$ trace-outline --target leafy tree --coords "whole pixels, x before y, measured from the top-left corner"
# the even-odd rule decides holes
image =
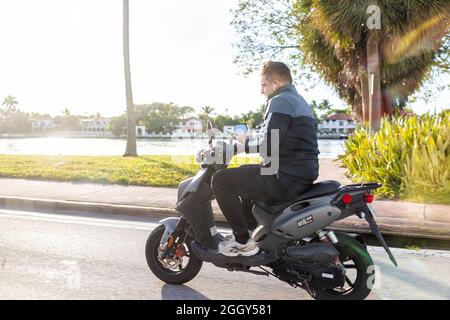
[[[10,128],[9,132],[12,133],[27,133],[31,132],[31,121],[28,113],[23,112],[19,110],[15,110],[10,116],[9,121],[9,128]]]
[[[265,105],[261,105],[256,111],[250,111],[246,113],[242,113],[241,115],[237,115],[233,117],[229,115],[225,111],[225,114],[218,114],[217,116],[210,118],[214,126],[220,130],[223,130],[223,127],[227,125],[244,124],[248,125],[250,128],[254,128],[262,123],[265,110]]]
[[[81,125],[80,123],[82,118],[78,115],[73,115],[69,109],[67,108],[63,108],[65,109],[61,112],[62,114],[53,118],[55,126],[56,127],[60,130],[63,131],[80,131],[81,129]]]
[[[230,116],[226,114],[217,114],[219,115],[215,116],[212,120],[214,127],[222,131],[223,131],[224,126],[228,125],[232,125],[236,124],[236,120],[234,119]]]
[[[17,108],[18,103],[17,98],[10,95],[6,96],[2,104],[2,106],[6,108],[0,108],[0,133],[26,133],[31,131],[31,122],[30,117],[28,113],[23,112]]]
[[[316,130],[318,125],[318,124],[327,117],[333,113],[333,111],[332,106],[326,98],[322,102],[318,103],[314,100],[311,101],[310,106],[314,115],[316,124]]]
[[[153,104],[136,105],[136,117],[137,121],[145,126],[148,132],[170,134],[175,130],[182,119],[193,112],[193,108],[187,106],[181,107],[172,103],[151,103]]]
[[[30,118],[34,120],[50,120],[53,118],[48,114],[44,114],[32,112],[30,115]]]
[[[27,133],[31,131],[31,122],[29,114],[21,111],[15,108],[7,111],[0,110],[0,133]]]
[[[246,113],[241,115],[240,119],[236,119],[238,123],[242,123],[245,124],[251,128],[255,128],[263,122],[263,119],[265,111],[265,105],[263,104],[256,110],[258,111],[250,111]]]
[[[111,118],[109,124],[109,128],[111,132],[112,132],[114,136],[119,137],[124,134],[126,133],[127,125],[127,117],[125,112],[124,114],[120,115],[121,116]]]

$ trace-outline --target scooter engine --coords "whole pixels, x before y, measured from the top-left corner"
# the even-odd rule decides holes
[[[316,264],[288,263],[283,263],[273,269],[275,273],[281,280],[294,283],[307,281],[309,284],[313,284],[315,287],[322,288],[333,288],[343,286],[345,282],[345,275],[341,268],[329,265],[328,266]]]
[[[294,246],[286,248],[286,262],[281,264],[274,270],[281,279],[290,282],[297,282],[306,281],[312,284],[316,287],[323,288],[332,288],[342,286],[345,281],[345,270],[335,263],[339,260],[339,253],[333,245],[321,243],[312,243],[301,246]]]

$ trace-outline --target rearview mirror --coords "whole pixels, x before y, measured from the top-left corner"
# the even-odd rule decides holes
[[[244,124],[239,124],[234,126],[234,133],[238,135],[244,134],[248,131],[248,127]]]

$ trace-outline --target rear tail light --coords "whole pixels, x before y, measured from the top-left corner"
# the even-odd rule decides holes
[[[342,202],[347,205],[351,203],[353,199],[353,197],[349,194],[344,194],[342,197]]]
[[[373,195],[369,193],[364,193],[363,195],[363,199],[365,203],[372,203],[374,200],[374,195]]]

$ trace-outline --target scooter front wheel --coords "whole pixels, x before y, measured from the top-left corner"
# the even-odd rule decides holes
[[[177,243],[173,250],[170,250],[164,259],[161,258],[161,254],[167,249],[168,243],[164,244],[160,243],[162,237],[165,230],[165,225],[160,225],[152,231],[147,240],[145,250],[147,263],[152,273],[161,280],[169,284],[181,284],[191,281],[199,272],[203,263],[193,252],[190,245],[192,238],[187,235],[182,243]]]

